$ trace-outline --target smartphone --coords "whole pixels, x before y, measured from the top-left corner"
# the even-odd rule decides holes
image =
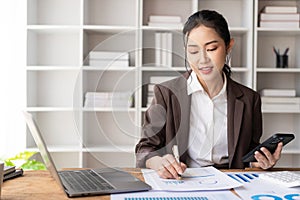
[[[260,148],[263,147],[267,148],[272,154],[274,153],[277,147],[277,145],[279,142],[283,142],[283,145],[285,145],[291,141],[295,138],[294,134],[290,133],[276,133],[259,145],[252,150],[244,156],[243,157],[243,162],[256,162],[256,160],[254,156],[254,152],[256,151],[260,151]]]

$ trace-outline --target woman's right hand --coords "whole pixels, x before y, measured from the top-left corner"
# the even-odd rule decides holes
[[[155,156],[151,158],[146,161],[146,167],[155,170],[161,178],[170,179],[180,179],[180,175],[183,174],[183,173],[187,167],[184,163],[180,162],[181,163],[178,163],[172,154],[167,154],[162,157],[158,156]]]

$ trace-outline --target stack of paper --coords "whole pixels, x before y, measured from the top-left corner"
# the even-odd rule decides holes
[[[87,92],[85,96],[85,100],[84,107],[88,108],[99,107],[131,107],[133,103],[133,101],[131,93],[127,92]]]
[[[299,28],[299,24],[300,16],[298,12],[297,14],[297,6],[265,6],[261,12],[259,16],[259,21],[260,27],[275,28]]]
[[[181,21],[181,17],[179,16],[165,16],[151,15],[149,18],[148,26],[159,27],[176,28],[181,29],[183,25]]]
[[[154,96],[154,87],[155,85],[171,79],[176,78],[173,76],[154,76],[150,77],[150,84],[149,82],[148,87],[147,104],[147,108],[150,105]]]
[[[155,62],[156,66],[166,66],[171,67],[172,65],[172,33],[170,32],[156,32],[155,35]]]
[[[296,91],[293,89],[264,89],[260,91],[262,102],[262,110],[267,110],[286,111],[299,111],[300,109],[300,98],[296,96]]]
[[[284,110],[295,111],[299,111],[300,109],[300,98],[298,97],[262,97],[262,109],[265,110]]]
[[[128,67],[129,65],[129,53],[127,52],[120,52],[102,51],[91,51],[89,54],[88,59],[90,67],[91,66],[103,67],[107,68],[108,67]]]
[[[296,90],[294,89],[262,89],[260,92],[261,96],[278,97],[295,97],[296,95]]]

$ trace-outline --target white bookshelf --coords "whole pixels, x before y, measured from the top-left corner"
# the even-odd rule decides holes
[[[148,27],[149,15],[177,15],[181,17],[183,24],[194,11],[204,9],[214,9],[222,13],[228,21],[232,36],[235,40],[231,63],[234,79],[249,87],[257,89],[270,85],[277,84],[284,88],[290,86],[296,87],[298,97],[300,93],[300,61],[296,53],[300,39],[300,30],[293,30],[263,29],[256,26],[258,7],[270,2],[278,5],[281,1],[273,1],[225,0],[82,0],[27,0],[28,9],[27,38],[27,109],[34,114],[44,134],[52,155],[59,168],[72,167],[100,167],[106,165],[126,167],[135,167],[134,148],[140,136],[141,127],[147,104],[147,92],[146,87],[152,76],[175,76],[185,72],[182,29],[163,27]],[[134,97],[134,106],[129,108],[111,108],[105,107],[87,108],[83,107],[85,92],[123,92],[130,91]],[[275,130],[299,132],[300,128],[297,122],[300,118],[299,112],[286,112],[264,111],[264,139]],[[116,51],[129,52],[129,68],[87,66],[87,56],[91,50]],[[157,31],[172,33],[172,66],[162,67],[155,65],[155,46],[154,38]],[[272,52],[267,51],[268,46],[273,45],[273,40],[279,45],[288,42],[294,55],[289,58],[290,64],[294,68],[276,70],[271,68],[273,59]],[[300,141],[297,137],[293,145],[285,149],[283,163],[290,166],[300,163]],[[28,130],[26,144],[28,148],[36,148]],[[287,1],[292,4],[296,1]]]
[[[276,6],[297,6],[299,11],[299,1],[295,0],[289,0],[285,1],[275,0],[268,1],[264,0],[255,0],[254,13],[254,58],[253,56],[254,64],[253,88],[259,91],[260,90],[265,88],[282,89],[295,89],[297,98],[300,96],[300,63],[299,56],[300,28],[283,28],[279,27],[269,28],[263,28],[258,26],[259,18],[259,14],[262,8],[269,5]],[[263,140],[277,132],[290,132],[295,133],[295,139],[283,149],[282,156],[279,163],[276,165],[279,167],[295,167],[300,165],[300,127],[299,123],[300,119],[300,110],[296,110],[292,111],[279,109],[277,110],[263,110],[263,128],[264,133],[262,139]],[[275,54],[272,49],[274,45],[277,48],[281,48],[281,51],[288,47],[290,48],[288,55],[288,68],[276,68],[276,59]]]

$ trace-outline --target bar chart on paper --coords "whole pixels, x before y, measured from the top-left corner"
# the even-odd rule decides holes
[[[192,191],[186,192],[172,192],[158,191],[150,190],[152,191],[144,192],[127,193],[119,194],[115,194],[111,195],[111,200],[229,200],[227,199],[234,200],[239,200],[239,198],[229,190],[215,191],[207,191],[195,192],[197,191],[191,192]]]
[[[194,196],[196,197],[145,197],[141,199],[140,197],[127,197],[123,199],[125,200],[208,200],[208,197],[204,196],[203,197],[199,196]]]
[[[248,199],[259,200],[263,199],[286,200],[291,199],[296,200],[300,199],[300,187],[289,188],[278,184],[271,183],[267,181],[260,178],[260,174],[265,173],[267,172],[254,173],[250,172],[244,173],[235,173],[231,172],[226,174],[233,179],[243,184],[243,186],[238,188],[235,188],[235,190],[239,196],[243,199]]]

